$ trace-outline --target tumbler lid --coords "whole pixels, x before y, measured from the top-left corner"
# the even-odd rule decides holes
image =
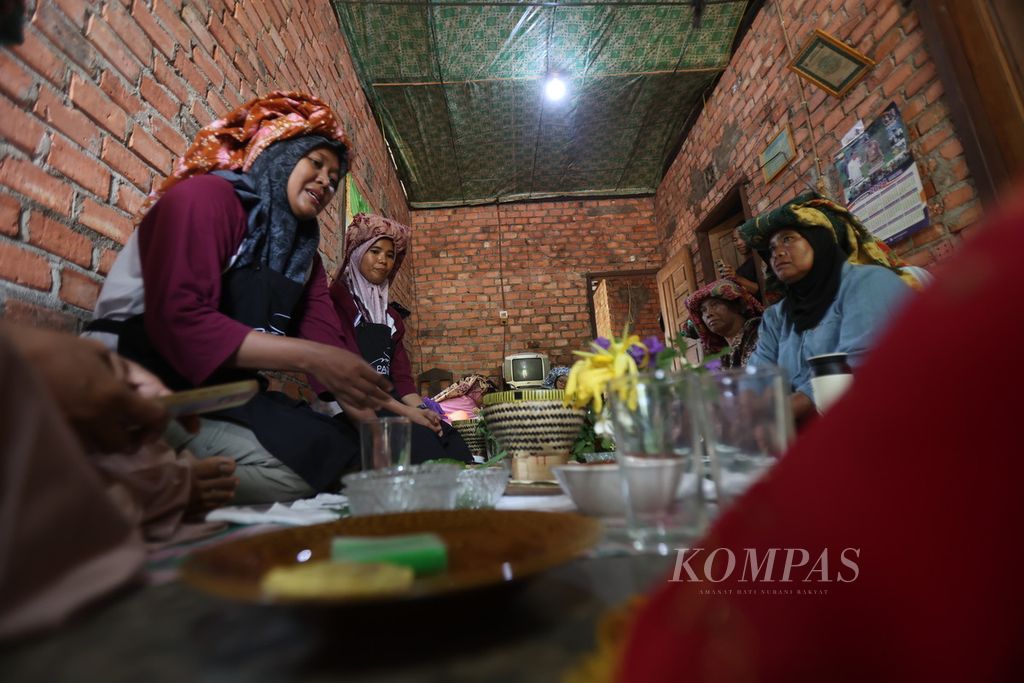
[[[834,353],[814,356],[807,359],[813,377],[817,377],[841,374],[852,374],[852,369],[848,362],[848,354],[844,353]]]

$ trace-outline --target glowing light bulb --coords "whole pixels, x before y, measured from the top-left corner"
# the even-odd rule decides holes
[[[545,94],[548,100],[553,101],[559,101],[566,95],[566,84],[557,76],[552,76],[547,81],[545,85]]]

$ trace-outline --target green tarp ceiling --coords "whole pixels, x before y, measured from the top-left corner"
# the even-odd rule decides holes
[[[360,79],[390,146],[413,209],[564,196],[605,196],[653,194],[691,116],[702,104],[702,96],[728,63],[733,42],[749,1],[705,0],[696,23],[691,2],[501,2],[394,0],[332,0]],[[560,102],[547,101],[543,88],[550,74],[558,74],[568,88]]]

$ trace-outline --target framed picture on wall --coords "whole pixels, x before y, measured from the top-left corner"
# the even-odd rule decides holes
[[[766,183],[771,182],[795,157],[796,153],[791,129],[788,124],[774,136],[765,149],[759,156],[759,165],[762,171]]]
[[[875,61],[820,29],[816,29],[787,66],[792,71],[839,99],[875,66]]]

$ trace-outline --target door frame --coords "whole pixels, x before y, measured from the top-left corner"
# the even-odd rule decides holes
[[[948,106],[955,130],[963,145],[965,160],[982,202],[987,205],[993,202],[1000,190],[1013,180],[1013,173],[1006,165],[977,84],[973,76],[967,54],[961,42],[960,26],[947,9],[948,2],[965,2],[965,0],[913,0],[909,3],[917,13],[925,38],[926,47],[936,66],[937,73],[945,91],[944,99]],[[1002,50],[1001,46],[990,46],[994,50]]]
[[[592,281],[597,280],[618,277],[623,277],[644,276],[649,275],[655,278],[655,282],[660,269],[656,268],[652,269],[639,269],[608,271],[601,271],[587,272],[583,274],[587,300],[587,305],[590,323],[591,337],[596,339],[597,335],[596,320]]]

